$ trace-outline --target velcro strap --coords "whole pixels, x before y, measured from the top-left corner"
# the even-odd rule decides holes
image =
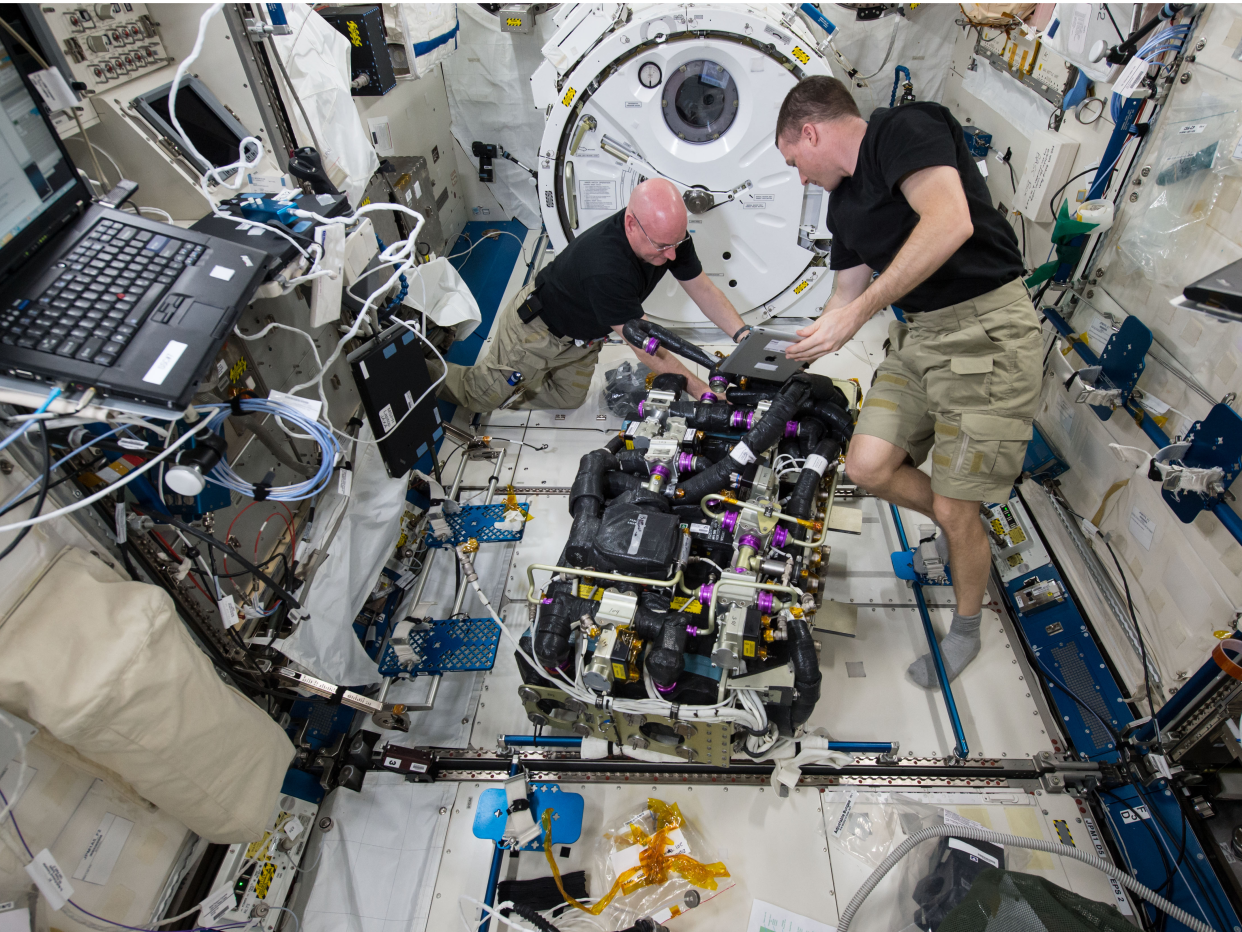
[[[1213,660],[1223,671],[1236,680],[1242,681],[1242,667],[1225,653],[1226,646],[1236,652],[1242,653],[1242,641],[1230,638],[1219,642],[1214,648],[1211,655]]]
[[[254,486],[253,497],[256,502],[261,502],[267,500],[271,488],[270,484],[265,481],[261,481]]]
[[[530,809],[530,801],[526,798],[520,798],[514,800],[507,809],[507,813],[512,814],[516,812],[522,811]]]
[[[238,395],[230,399],[229,403],[231,410],[231,416],[242,417],[246,415],[246,414],[241,407],[242,396]]]

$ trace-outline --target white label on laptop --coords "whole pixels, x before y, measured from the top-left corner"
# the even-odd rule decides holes
[[[54,911],[59,911],[74,894],[74,889],[48,849],[44,848],[34,856],[33,860],[24,867],[26,871]]]
[[[789,341],[774,339],[768,342],[766,346],[766,350],[772,352],[782,352],[784,351],[794,344],[795,341]]]
[[[386,434],[392,431],[395,427],[397,422],[393,412],[392,405],[390,404],[384,406],[378,413],[384,433]]]
[[[266,228],[262,226],[249,226],[247,233],[248,236],[261,236],[266,230]],[[223,270],[223,267],[218,266],[215,268]],[[215,275],[215,271],[213,269],[213,276]],[[232,270],[224,270],[228,272]]]
[[[984,852],[965,842],[951,836],[948,841],[948,846],[962,851],[973,859],[985,862],[994,868],[999,868],[999,862],[997,858]]]
[[[407,391],[404,394],[404,399],[406,403],[407,407],[407,411],[414,407],[414,403],[411,392]]]
[[[170,372],[187,348],[187,344],[171,339],[143,377],[142,381],[157,385],[162,385]]]
[[[227,282],[235,275],[235,269],[224,267],[225,266],[215,265],[210,273],[211,277]]]
[[[274,390],[270,390],[269,395],[269,400],[283,404],[294,409],[312,420],[318,419],[322,405],[320,400],[302,397]]]
[[[105,813],[95,834],[88,846],[72,879],[100,885],[107,884],[116,862],[135,823],[109,812]]]
[[[253,263],[248,255],[242,254],[241,257],[242,261],[248,268],[253,267]]]
[[[365,381],[369,379],[369,373],[365,361],[360,360],[359,364],[362,375]]]
[[[753,363],[754,368],[767,371],[775,371],[778,369],[778,365],[760,362]]]

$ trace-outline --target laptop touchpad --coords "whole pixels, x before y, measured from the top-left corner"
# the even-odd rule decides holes
[[[184,303],[168,322],[170,325],[185,329],[210,333],[214,331],[227,311],[222,309],[196,301]]]

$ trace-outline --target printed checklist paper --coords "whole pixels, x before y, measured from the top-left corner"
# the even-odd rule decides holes
[[[835,927],[797,914],[775,905],[757,899],[753,901],[747,932],[835,932]]]

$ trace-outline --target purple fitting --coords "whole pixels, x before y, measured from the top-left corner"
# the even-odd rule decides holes
[[[660,347],[660,343],[658,339],[653,336],[645,341],[643,348],[648,355],[655,355]]]
[[[657,683],[654,684],[658,692],[663,695],[670,693],[676,688],[677,684],[678,683],[674,682],[666,687],[661,686]]]
[[[785,438],[793,438],[798,436],[799,423],[795,421],[788,421],[785,426],[784,434]]]
[[[652,465],[650,471],[651,476],[659,476],[666,480],[671,477],[671,471],[667,465],[659,463]]]
[[[772,593],[765,591],[761,591],[757,593],[756,604],[757,608],[762,612],[766,614],[771,612],[774,606],[775,599]]]
[[[728,380],[723,376],[718,374],[709,377],[708,384],[711,391],[719,395],[723,395],[727,391],[728,385]]]
[[[774,529],[771,540],[772,547],[781,548],[785,545],[789,538],[789,534],[786,528],[782,526],[779,526]]]
[[[637,413],[640,418],[644,417],[645,400],[638,402]]]
[[[736,529],[739,513],[737,512],[727,512],[722,519],[723,529],[729,533],[733,533]]]
[[[749,547],[753,550],[759,551],[762,546],[761,541],[755,534],[747,533],[742,536],[739,541],[739,547]]]
[[[754,422],[754,412],[747,412],[735,411],[730,418],[730,428],[741,428],[746,430],[750,430]]]
[[[686,628],[687,635],[691,637],[698,636],[700,632],[696,626],[691,625],[687,625]]]
[[[703,604],[707,604],[710,600],[713,589],[713,584],[706,584],[701,586],[698,593],[698,600]]]
[[[715,402],[719,400],[716,394],[711,391],[706,391],[699,398],[700,402]]]
[[[680,453],[677,458],[676,463],[676,467],[679,473],[687,473],[693,470],[694,458],[693,454],[687,453]]]
[[[548,597],[544,597],[546,598],[541,599],[541,604],[553,604],[554,600]]]

